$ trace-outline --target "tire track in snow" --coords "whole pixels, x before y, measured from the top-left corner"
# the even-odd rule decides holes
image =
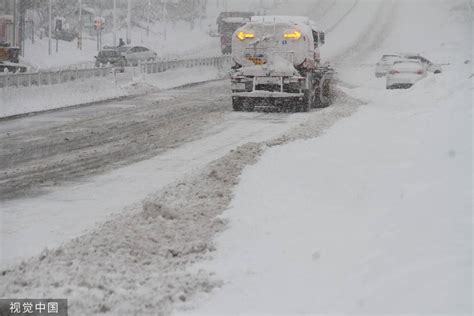
[[[52,113],[53,117],[73,117],[73,121],[68,120],[52,126],[26,126],[20,131],[5,132],[0,135],[2,146],[0,153],[0,200],[14,198],[32,193],[41,193],[42,188],[66,181],[76,180],[81,177],[99,173],[152,157],[176,146],[198,138],[211,122],[218,119],[229,108],[222,105],[226,91],[222,82],[201,86],[202,91],[187,97],[184,91],[177,92],[180,98],[157,102],[142,96],[132,100],[114,103],[118,105],[131,103],[137,105],[130,107],[108,108],[101,106],[87,108],[82,115],[79,109],[79,116],[74,112]],[[37,119],[42,120],[44,116],[25,118],[26,122]],[[214,100],[210,102],[206,93],[214,94]],[[216,93],[215,89],[220,89],[222,93]],[[190,90],[199,91],[198,87]]]

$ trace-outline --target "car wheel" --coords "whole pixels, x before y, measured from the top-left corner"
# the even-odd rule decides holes
[[[232,97],[232,102],[233,110],[236,111],[243,111],[243,99],[240,97]]]

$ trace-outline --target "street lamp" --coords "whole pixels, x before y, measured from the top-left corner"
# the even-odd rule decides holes
[[[116,0],[113,0],[113,46],[117,46],[117,37],[116,39],[117,33],[117,29],[116,12]]]
[[[48,31],[48,54],[51,55],[51,45],[52,27],[52,0],[49,0],[48,13],[49,18]]]

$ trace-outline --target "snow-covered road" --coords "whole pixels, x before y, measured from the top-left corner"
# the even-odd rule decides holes
[[[95,314],[169,313],[173,308],[186,309],[193,314],[284,314],[330,312],[442,312],[448,314],[470,310],[471,228],[471,106],[468,100],[472,92],[471,71],[463,62],[472,58],[472,46],[462,40],[472,39],[470,7],[467,1],[418,2],[414,9],[409,1],[303,1],[306,13],[320,21],[322,29],[330,30],[321,54],[338,65],[339,96],[332,107],[304,114],[231,113],[227,81],[219,81],[92,106],[2,122],[0,128],[5,145],[1,164],[9,173],[1,176],[9,186],[1,190],[12,199],[1,201],[1,265],[10,267],[0,277],[0,295],[69,297],[72,315]],[[384,81],[375,79],[371,65],[386,51],[418,51],[437,61],[451,63],[440,77],[430,76],[408,91],[384,91]],[[225,222],[215,217],[228,207],[234,186],[239,181],[231,207],[223,216],[230,222],[212,245],[215,233],[223,230]],[[259,163],[246,169],[239,179],[241,168],[255,161],[266,147],[270,147]],[[19,200],[15,187],[40,194]],[[291,1],[287,3],[287,14],[303,13]],[[302,138],[315,138],[278,146]],[[53,249],[36,256],[46,246]],[[354,115],[361,101],[367,103]],[[21,258],[30,258],[22,264],[15,264]],[[419,11],[426,14],[420,23]]]
[[[148,77],[141,88],[146,94],[98,104],[1,122],[0,127],[2,146],[0,150],[0,198],[4,201],[0,205],[1,220],[0,231],[1,240],[0,267],[38,253],[46,247],[54,247],[101,222],[110,214],[132,208],[144,198],[195,168],[201,167],[239,145],[249,142],[267,140],[278,136],[304,121],[309,116],[302,114],[282,114],[232,113],[227,80],[174,90],[162,91],[143,89],[152,84],[164,89],[173,85],[217,77],[215,71],[204,68],[169,72]],[[342,2],[334,5],[327,1],[304,1],[305,12],[313,12],[314,17],[323,16],[321,27],[336,30],[344,25],[344,21],[356,8],[359,14],[368,8],[379,8],[379,4],[368,6],[357,1]],[[17,100],[15,107],[30,107],[32,111],[65,99],[73,102],[82,95],[75,94],[73,86],[62,91],[32,91],[13,95]],[[328,59],[336,52],[347,50],[342,41],[333,40],[327,43]],[[368,22],[364,20],[357,28],[351,28],[346,32],[353,38],[360,37]],[[280,6],[277,13],[288,12],[296,15],[302,9],[288,4]],[[121,169],[121,167],[157,156],[152,160]],[[105,172],[104,176],[88,178]],[[115,192],[123,192],[118,199]],[[1,97],[8,99],[8,94]]]
[[[137,100],[126,100],[91,109],[80,109],[44,116],[32,117],[20,133],[15,133],[5,141],[5,154],[10,155],[4,159],[3,197],[15,197],[2,202],[0,209],[2,214],[1,237],[1,265],[4,266],[16,260],[38,253],[45,247],[51,248],[82,233],[96,223],[102,221],[110,214],[120,212],[124,206],[131,208],[149,195],[158,191],[166,185],[226,154],[229,150],[248,142],[258,142],[275,137],[306,119],[306,114],[294,114],[231,113],[229,99],[222,96],[227,90],[227,82],[218,81],[186,89],[148,95]],[[139,160],[143,161],[111,171],[118,166],[128,164]],[[83,176],[102,172],[106,174],[90,178]],[[61,188],[51,188],[52,182],[61,184]],[[41,126],[45,122],[50,126],[45,129]],[[18,200],[18,193],[27,195]],[[37,194],[32,198],[29,191]],[[136,107],[137,102],[144,105]],[[9,165],[14,160],[15,166]]]

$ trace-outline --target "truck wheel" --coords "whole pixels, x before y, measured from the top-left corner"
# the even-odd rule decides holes
[[[323,83],[321,94],[321,103],[322,107],[326,107],[330,105],[331,103],[331,99],[330,82],[329,80],[325,80]]]
[[[322,85],[318,84],[318,88],[316,90],[316,94],[317,96],[315,100],[315,107],[320,108],[326,107],[330,105],[331,104],[330,93],[330,84],[329,80],[325,80]]]
[[[241,97],[232,97],[232,102],[233,110],[236,111],[242,111],[243,109],[243,101]]]

